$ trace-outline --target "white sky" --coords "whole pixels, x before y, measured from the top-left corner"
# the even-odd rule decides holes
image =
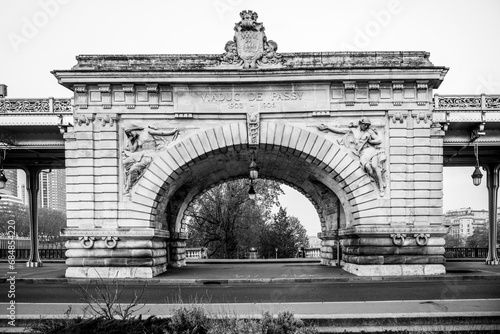
[[[429,51],[433,64],[451,67],[437,94],[454,94],[500,93],[499,39],[500,27],[500,0],[353,0],[345,1],[323,0],[294,1],[224,0],[186,0],[180,1],[152,0],[3,0],[0,4],[0,82],[8,85],[9,97],[69,97],[71,92],[60,86],[49,71],[56,69],[68,69],[76,64],[75,56],[81,54],[223,53],[225,42],[233,38],[233,24],[239,21],[239,12],[245,8],[259,12],[259,20],[265,24],[267,37],[279,43],[279,52],[362,51]],[[472,168],[449,168],[445,169],[444,192],[444,210],[468,206],[478,209],[487,208],[487,193],[484,184],[476,188],[471,185]],[[320,229],[316,212],[301,194],[287,196],[283,203],[291,214],[300,218],[310,234],[316,234]],[[297,197],[302,201],[298,206]]]

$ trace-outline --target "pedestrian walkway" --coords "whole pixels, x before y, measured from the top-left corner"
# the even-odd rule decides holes
[[[372,301],[284,303],[175,304],[177,303],[145,304],[141,311],[143,319],[150,315],[161,316],[168,316],[181,307],[201,307],[209,314],[234,316],[242,318],[258,318],[266,311],[276,314],[282,311],[291,311],[298,317],[318,326],[320,333],[358,333],[362,330],[366,332],[374,332],[416,330],[432,332],[440,329],[481,330],[500,331],[500,299],[454,299],[452,300],[394,300]],[[336,267],[321,266],[318,262],[307,259],[291,259],[268,261],[221,261],[199,260],[188,262],[187,267],[169,268],[167,272],[154,278],[145,280],[150,285],[208,284],[212,283],[231,284],[255,284],[329,282],[371,282],[375,284],[381,281],[395,281],[448,280],[454,285],[459,280],[478,280],[469,284],[476,284],[482,280],[500,280],[500,266],[487,266],[482,262],[450,262],[446,264],[447,273],[441,276],[371,277],[357,277]],[[65,318],[71,309],[71,317],[83,316],[85,304],[73,303],[16,303],[16,316],[20,325],[29,327],[30,322],[40,318]],[[66,279],[64,275],[66,267],[64,263],[48,263],[39,268],[26,268],[22,262],[16,265],[16,287],[21,288],[17,283],[48,285],[72,284],[79,280]],[[4,312],[9,305],[5,303],[0,303],[0,332],[4,329],[15,330],[7,327],[8,316]],[[9,270],[8,263],[0,263],[0,282],[5,286]],[[136,284],[136,279],[129,279]]]
[[[283,259],[285,260],[259,261],[247,261],[215,260],[191,260],[185,267],[177,268],[169,268],[167,272],[151,279],[145,279],[150,284],[193,284],[210,282],[239,283],[271,283],[321,281],[360,281],[403,280],[475,279],[500,278],[500,266],[490,266],[480,262],[446,262],[447,275],[435,276],[374,277],[361,277],[348,273],[337,267],[321,266],[318,261],[307,259]],[[52,263],[44,263],[43,267],[29,268],[19,261],[16,265],[16,280],[21,281],[66,282],[71,280],[65,278],[66,265],[62,262]],[[12,272],[4,261],[0,266],[0,281],[5,281],[8,272]]]

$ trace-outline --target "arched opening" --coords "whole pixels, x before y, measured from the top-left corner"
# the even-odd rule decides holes
[[[371,225],[383,222],[384,215],[380,213],[380,199],[375,190],[371,181],[350,152],[322,134],[294,126],[267,122],[261,122],[260,143],[255,147],[249,147],[246,124],[242,122],[230,124],[193,133],[172,144],[157,156],[147,171],[137,184],[131,198],[131,207],[137,212],[145,212],[135,217],[147,217],[150,226],[170,232],[170,241],[178,247],[185,247],[186,231],[186,214],[196,197],[212,186],[229,180],[248,177],[250,164],[253,156],[259,168],[259,177],[270,179],[289,185],[303,193],[313,204],[317,211],[321,225],[320,239],[330,245],[338,236],[339,230],[358,225]],[[339,218],[338,212],[343,212],[343,218]]]

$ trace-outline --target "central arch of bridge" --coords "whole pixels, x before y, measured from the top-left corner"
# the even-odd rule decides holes
[[[167,226],[170,233],[183,233],[185,223],[185,213],[196,196],[213,185],[229,179],[247,177],[252,151],[256,152],[256,160],[260,169],[259,174],[263,177],[277,180],[291,185],[306,195],[317,209],[322,226],[322,232],[331,236],[336,235],[338,229],[353,225],[372,224],[383,216],[380,212],[379,198],[368,176],[360,167],[359,161],[355,160],[347,150],[328,138],[299,127],[270,122],[263,122],[260,143],[257,147],[250,148],[247,142],[246,123],[233,123],[199,132],[171,146],[157,157],[139,182],[132,201],[151,211],[151,221],[156,221],[163,228]],[[341,208],[338,212],[339,203]]]

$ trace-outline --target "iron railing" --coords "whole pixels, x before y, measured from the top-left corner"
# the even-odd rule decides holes
[[[66,259],[65,254],[66,248],[51,248],[49,249],[39,249],[39,255],[42,260],[53,259]],[[30,249],[15,249],[15,260],[28,260],[30,253]],[[9,255],[9,249],[0,249],[0,259],[7,259]]]
[[[487,257],[488,253],[488,248],[451,247],[445,247],[445,258],[478,258],[482,259]],[[39,254],[41,259],[66,259],[65,254],[66,248],[62,247],[46,248],[39,248]],[[16,259],[29,259],[30,249],[23,249],[15,248],[15,255]],[[306,258],[316,258],[321,256],[319,248],[306,248]],[[9,255],[9,249],[0,249],[0,259],[7,259]],[[193,254],[188,258],[201,258],[201,252],[194,252],[194,248],[188,250],[193,250]],[[336,248],[334,248],[334,257],[336,257]],[[497,252],[500,258],[500,249],[497,249]]]
[[[446,247],[445,250],[445,257],[448,258],[486,258],[488,254],[488,248],[480,248],[460,247]],[[497,254],[499,254],[500,256],[500,249],[497,248]]]
[[[483,110],[500,109],[500,95],[484,95],[486,94],[478,95],[440,95],[436,94],[434,97],[434,110]]]
[[[0,115],[3,114],[72,114],[73,112],[72,99],[61,99],[49,98],[47,99],[0,99]]]

